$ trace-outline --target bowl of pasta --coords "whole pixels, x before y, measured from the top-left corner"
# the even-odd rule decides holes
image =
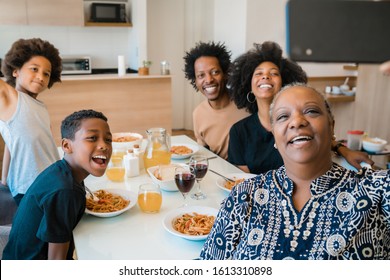
[[[218,213],[218,209],[210,207],[202,206],[188,206],[175,209],[171,211],[164,217],[163,222],[163,227],[170,233],[174,235],[185,239],[194,241],[206,239],[214,223],[216,217]]]
[[[177,143],[172,145],[170,150],[172,159],[178,159],[176,160],[188,158],[195,154],[199,149],[200,148],[196,145],[186,144]]]
[[[143,138],[141,134],[129,132],[118,132],[112,134],[112,145],[113,151],[123,151],[125,154],[128,149],[133,149],[134,145],[138,145],[141,146]]]
[[[223,190],[229,192],[231,191],[233,187],[237,185],[247,179],[252,178],[256,176],[256,174],[246,173],[230,173],[225,175],[225,177],[226,177],[233,180],[235,182],[230,182],[221,177],[218,178],[216,182],[217,186]]]
[[[95,200],[88,195],[87,196],[85,213],[99,217],[104,218],[117,216],[121,214],[130,209],[137,204],[137,194],[134,193],[125,189],[100,189],[92,193],[99,199]]]

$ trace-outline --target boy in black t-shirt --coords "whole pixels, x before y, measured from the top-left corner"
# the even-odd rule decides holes
[[[14,219],[8,243],[3,252],[3,259],[72,259],[74,247],[72,232],[85,212],[86,194],[83,180],[90,174],[97,176],[103,176],[112,153],[112,137],[107,119],[102,113],[91,110],[83,110],[74,113],[65,118],[61,125],[62,143],[62,148],[64,152],[64,158],[51,165],[38,176],[23,198]]]

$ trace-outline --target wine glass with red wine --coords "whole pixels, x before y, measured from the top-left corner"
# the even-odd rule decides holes
[[[187,196],[188,194],[191,190],[195,182],[195,173],[193,167],[189,166],[181,166],[183,167],[179,167],[175,168],[175,181],[176,185],[181,193],[182,193],[184,200],[183,207],[187,206]]]
[[[199,155],[195,155],[190,158],[189,166],[193,166],[195,174],[197,183],[198,183],[198,191],[195,193],[191,195],[191,198],[198,200],[205,199],[206,195],[202,192],[200,183],[206,174],[208,169],[208,160],[206,156]]]

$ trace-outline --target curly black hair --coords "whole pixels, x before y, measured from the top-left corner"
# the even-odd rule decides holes
[[[183,57],[185,64],[184,68],[185,78],[189,80],[192,86],[198,91],[195,81],[195,68],[194,70],[195,61],[200,57],[216,57],[218,60],[221,68],[224,74],[227,74],[231,63],[231,52],[227,50],[226,46],[222,43],[218,42],[211,42],[207,43],[203,42],[198,42],[194,48],[193,48]]]
[[[1,70],[5,77],[7,83],[14,87],[15,87],[16,83],[16,79],[13,75],[14,70],[22,68],[22,66],[34,56],[42,56],[46,58],[50,61],[51,65],[51,74],[50,79],[48,84],[48,88],[51,88],[52,85],[57,82],[61,82],[62,61],[57,48],[56,48],[50,43],[39,38],[33,38],[31,39],[20,39],[13,43],[10,50],[6,54],[1,66]]]
[[[271,62],[278,66],[281,74],[282,82],[282,86],[295,82],[307,83],[307,76],[304,70],[295,62],[289,59],[282,57],[282,49],[276,42],[267,41],[260,44],[254,44],[254,47],[234,60],[229,71],[228,87],[230,96],[234,101],[238,109],[245,108],[252,114],[258,111],[257,102],[251,103],[247,101],[247,93],[251,91],[251,82],[253,73],[257,66],[263,62]]]
[[[103,113],[99,112],[90,109],[88,110],[83,110],[77,111],[71,114],[64,119],[61,124],[61,137],[67,139],[74,140],[74,139],[76,132],[80,129],[81,123],[82,121],[86,119],[97,118],[101,119],[107,122],[108,120],[106,116]]]

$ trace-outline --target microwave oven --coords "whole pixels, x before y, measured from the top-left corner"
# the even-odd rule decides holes
[[[92,72],[91,57],[87,56],[70,56],[66,57],[62,57],[62,74],[64,75],[85,74],[91,74]]]
[[[91,21],[96,22],[126,22],[126,6],[125,4],[113,3],[92,3],[91,6]]]

